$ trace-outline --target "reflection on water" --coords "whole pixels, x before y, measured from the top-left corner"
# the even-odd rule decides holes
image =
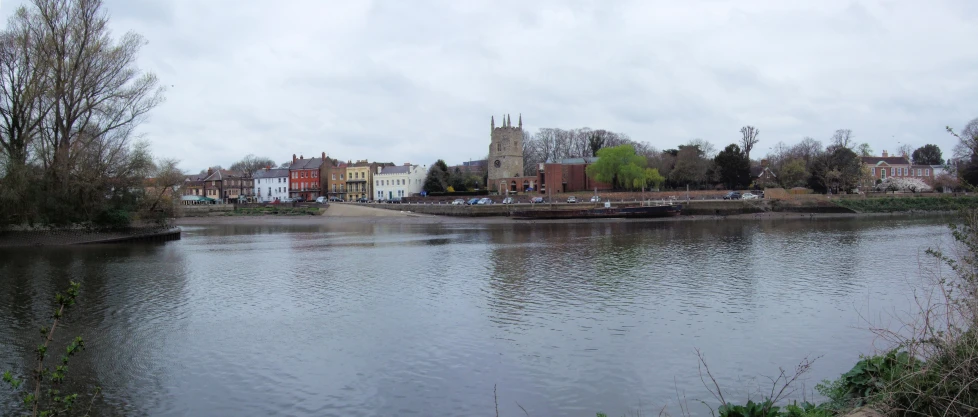
[[[221,225],[185,228],[184,240],[162,244],[0,251],[0,367],[21,369],[29,359],[39,321],[49,313],[51,296],[73,279],[82,283],[82,297],[62,335],[83,334],[90,348],[72,363],[72,373],[82,386],[104,386],[103,415],[473,415],[493,411],[492,389],[497,384],[501,415],[522,415],[516,401],[534,415],[592,415],[596,410],[618,415],[644,407],[646,413],[675,401],[677,389],[691,398],[710,399],[698,381],[694,348],[702,348],[721,384],[742,388],[750,378],[795,365],[802,357],[822,355],[808,384],[843,373],[873,342],[860,317],[905,307],[919,250],[946,237],[945,219],[884,219],[506,224],[326,224],[318,226]],[[0,397],[10,407],[12,398],[4,391]]]

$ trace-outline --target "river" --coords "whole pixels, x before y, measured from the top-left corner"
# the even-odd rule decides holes
[[[656,415],[663,406],[678,416],[677,394],[717,405],[698,378],[696,348],[701,349],[718,381],[737,402],[782,367],[792,368],[805,357],[819,357],[803,384],[808,396],[817,381],[838,376],[875,347],[870,325],[888,325],[892,313],[908,310],[923,250],[948,239],[947,218],[872,217],[811,220],[801,216],[797,219],[519,224],[493,223],[400,224],[350,221],[318,224],[219,224],[185,227],[183,240],[168,243],[1,250],[0,255],[0,370],[25,368],[54,294],[72,279],[82,283],[82,293],[61,335],[86,337],[87,350],[72,360],[70,376],[80,385],[103,387],[104,398],[96,400],[98,415],[200,416],[222,415],[463,416],[494,414],[496,401],[502,416],[547,416],[592,416],[596,413]],[[1,387],[0,404],[12,407],[8,388]]]

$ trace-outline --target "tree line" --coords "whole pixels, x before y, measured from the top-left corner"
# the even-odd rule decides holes
[[[602,156],[601,150],[606,149],[613,162],[603,163],[599,160],[588,172],[596,180],[614,185],[615,189],[638,189],[648,187],[675,189],[736,189],[775,186],[787,188],[807,187],[819,192],[849,192],[861,184],[873,182],[859,157],[875,155],[869,143],[859,143],[851,129],[838,129],[824,142],[807,136],[793,146],[780,142],[768,148],[767,154],[759,158],[754,150],[760,141],[760,128],[749,125],[740,128],[739,137],[719,151],[711,142],[701,139],[694,139],[676,147],[660,150],[646,142],[633,140],[626,134],[600,129],[581,128],[568,130],[544,127],[535,133],[523,130],[525,175],[536,175],[537,165],[542,162],[559,162],[563,159]],[[962,172],[963,178],[978,172],[978,156],[972,164],[965,163],[972,154],[961,150],[969,150],[968,146],[960,145],[954,161],[945,161],[939,147],[931,143],[915,149],[907,143],[896,149],[892,156],[906,155],[915,165],[945,165],[950,173],[938,179],[941,185],[958,185],[956,172]],[[978,132],[978,121],[972,121],[962,132],[961,137],[974,137]],[[758,180],[758,176],[765,167],[775,173],[773,177]]]
[[[164,91],[154,74],[139,70],[135,65],[138,52],[145,42],[138,34],[130,32],[114,39],[108,29],[108,16],[100,0],[35,0],[17,9],[0,35],[0,226],[12,224],[48,224],[53,225],[84,224],[127,224],[133,212],[157,205],[144,190],[147,176],[159,181],[171,181],[180,177],[174,160],[154,161],[147,143],[139,140],[134,131],[150,110],[162,102]],[[157,189],[174,185],[156,183]]]

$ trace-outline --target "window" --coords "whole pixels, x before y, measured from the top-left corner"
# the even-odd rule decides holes
[[[502,143],[500,142],[498,143],[497,144],[497,151],[502,151]]]
[[[922,176],[922,170],[918,168],[917,171],[917,176]]]
[[[909,168],[905,167],[902,169],[903,173],[904,176],[908,175],[908,169]]]
[[[344,174],[341,173],[340,176],[340,180],[344,180]]]
[[[895,169],[896,171],[896,169],[891,167],[891,171],[890,174],[891,176],[896,175]]]
[[[313,171],[312,174],[312,178],[317,178],[318,174],[316,171]]]
[[[332,179],[334,182],[336,179],[336,174],[334,173],[333,172],[331,180]]]
[[[928,169],[924,169],[924,176],[929,176],[930,174],[930,170]]]
[[[873,167],[872,169],[871,167],[871,172],[874,177],[876,174],[875,167]]]

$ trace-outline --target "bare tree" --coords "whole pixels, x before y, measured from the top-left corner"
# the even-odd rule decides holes
[[[858,146],[858,152],[857,152],[860,156],[865,157],[871,156],[873,155],[873,151],[871,147],[868,143],[863,143]]]
[[[155,195],[151,196],[149,211],[155,211],[163,198],[170,190],[170,196],[174,195],[174,187],[182,183],[185,178],[184,172],[178,168],[179,160],[169,158],[155,161],[150,169],[148,181]]]
[[[832,144],[833,146],[842,147],[850,149],[853,149],[855,145],[854,138],[850,129],[840,129],[836,130],[831,139]]]
[[[240,172],[250,176],[266,167],[275,167],[276,165],[274,161],[270,158],[262,157],[257,157],[253,154],[249,154],[239,161],[230,166],[230,170]]]
[[[569,131],[569,157],[584,157],[591,156],[591,152],[589,139],[593,132],[589,127],[584,127]]]
[[[898,148],[896,154],[900,156],[906,157],[909,161],[915,149],[912,145],[908,143],[904,143]]]
[[[52,186],[62,188],[78,161],[78,155],[101,139],[127,145],[134,131],[147,112],[163,101],[163,88],[158,86],[156,75],[139,71],[135,66],[136,57],[144,41],[140,36],[132,32],[126,33],[117,41],[110,37],[107,14],[102,8],[102,0],[34,0],[40,22],[44,24],[48,36],[39,51],[45,61],[52,82],[50,94],[54,102],[43,138],[43,160],[52,176]]]
[[[760,130],[753,126],[748,125],[740,128],[741,138],[741,149],[745,154],[748,159],[750,159],[750,153],[754,146],[758,141],[757,136]]]
[[[792,147],[792,151],[793,157],[804,159],[807,165],[810,165],[815,157],[822,153],[823,149],[823,146],[821,142],[810,137],[804,137],[799,143]]]
[[[947,127],[947,131],[959,139],[959,143],[955,147],[953,151],[953,155],[956,160],[968,160],[974,155],[978,155],[978,117],[970,121],[962,130],[960,135],[954,132],[952,128]]]
[[[708,141],[698,138],[688,141],[687,146],[697,147],[701,153],[703,158],[707,159],[711,159],[716,156],[717,152],[716,148],[713,144]]]
[[[11,167],[21,166],[27,163],[29,149],[54,101],[45,100],[45,94],[48,90],[50,78],[41,56],[36,53],[38,47],[45,40],[35,14],[30,13],[26,7],[21,6],[9,20],[7,29],[0,33],[0,155],[5,154]]]
[[[526,130],[523,130],[523,139],[522,143],[523,147],[524,169],[523,175],[530,176],[535,176],[537,172],[539,164],[546,161],[538,143],[530,132]]]

